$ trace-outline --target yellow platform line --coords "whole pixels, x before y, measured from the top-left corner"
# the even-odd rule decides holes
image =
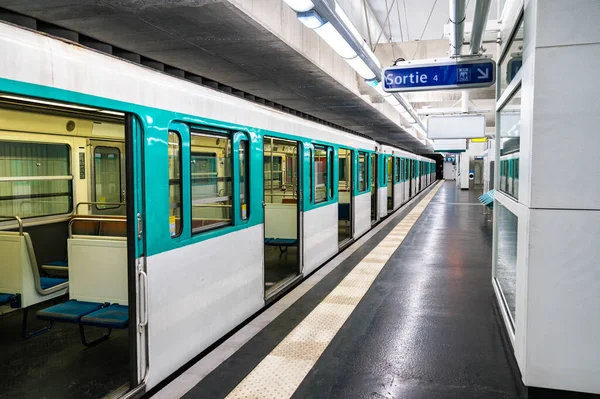
[[[245,398],[268,399],[290,398],[358,304],[391,256],[395,252],[441,186],[437,184],[394,228],[369,254],[365,256],[339,284],[312,312],[281,341],[278,346],[254,368],[226,398],[230,399]]]

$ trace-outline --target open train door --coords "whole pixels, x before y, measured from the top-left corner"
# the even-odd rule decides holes
[[[143,204],[143,131],[139,120],[134,114],[127,114],[125,124],[126,175],[127,209],[127,222],[129,303],[136,306],[129,306],[130,333],[130,390],[127,396],[138,393],[144,389],[144,382],[148,369],[147,343],[148,301],[148,286],[145,257],[144,211]]]

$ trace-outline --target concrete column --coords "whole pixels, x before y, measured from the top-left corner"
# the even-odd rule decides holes
[[[600,181],[596,156],[600,143],[598,128],[600,124],[600,77],[598,73],[600,61],[600,2],[596,0],[525,0],[521,108],[520,178],[519,198],[515,205],[518,217],[516,289],[515,353],[525,384],[529,386],[567,390],[600,393]]]

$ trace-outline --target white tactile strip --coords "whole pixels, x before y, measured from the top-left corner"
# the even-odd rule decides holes
[[[291,397],[331,341],[356,307],[391,256],[401,244],[410,230],[441,186],[440,184],[423,198],[397,226],[367,255],[354,268],[326,298],[295,328],[280,343],[249,375],[226,397],[229,399],[279,399]]]
[[[394,220],[396,215],[404,211],[406,206],[420,198],[416,197],[354,243],[325,265],[318,270],[275,304],[266,310],[237,332],[222,344],[201,359],[182,374],[154,395],[153,399],[166,399],[179,398],[190,390],[272,321],[292,305],[314,286],[382,229]],[[326,297],[328,303],[339,303],[343,304],[358,303],[364,294],[354,290],[352,281],[348,280],[345,286],[338,286],[336,294]],[[409,213],[385,238],[379,245],[395,245],[395,249],[400,244],[389,241],[393,239],[403,239],[417,219]],[[360,265],[355,266],[356,274],[373,272],[371,267],[389,259],[390,255],[371,252],[361,261]],[[267,383],[257,396],[247,396],[262,398],[272,397],[270,387]],[[437,184],[424,199],[433,197],[441,185]],[[402,224],[410,214],[413,224]],[[267,377],[263,381],[277,380],[273,375]],[[356,300],[347,298],[357,297]],[[308,369],[312,368],[313,361]]]

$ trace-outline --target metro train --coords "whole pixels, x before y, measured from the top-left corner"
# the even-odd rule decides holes
[[[519,152],[517,151],[501,155],[500,160],[500,183],[498,189],[513,197],[518,199],[519,195]]]
[[[0,24],[0,209],[0,368],[2,376],[0,390],[11,398],[23,395],[56,397],[120,395],[131,396],[149,390],[272,301],[435,181],[435,161],[390,146],[316,123],[71,43],[6,24]]]

